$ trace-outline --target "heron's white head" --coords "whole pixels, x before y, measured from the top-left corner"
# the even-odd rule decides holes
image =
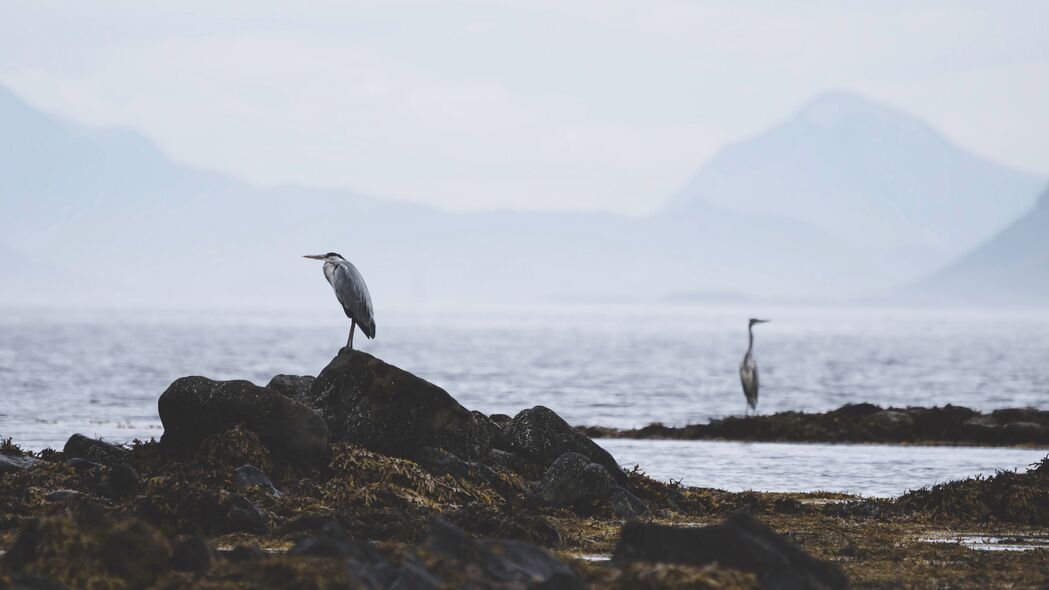
[[[757,324],[770,322],[770,320],[760,319],[751,318],[749,321],[749,327],[752,327]]]
[[[340,261],[345,260],[341,255],[333,252],[330,252],[326,254],[312,255],[305,255],[304,258],[319,260],[334,264]]]

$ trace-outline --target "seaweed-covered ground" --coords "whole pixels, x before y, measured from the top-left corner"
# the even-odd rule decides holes
[[[628,438],[645,439],[722,440],[766,442],[889,443],[998,446],[1049,446],[1049,411],[1026,408],[1002,409],[985,414],[962,406],[887,408],[865,403],[845,405],[835,410],[823,413],[781,412],[773,414],[717,419],[708,423],[674,427],[656,423],[637,429],[620,429],[598,426],[579,427],[580,432],[595,438]]]
[[[0,447],[0,588],[136,589],[227,588],[801,588],[1035,588],[1049,581],[1049,550],[987,551],[944,540],[963,534],[1019,539],[1049,532],[1049,459],[1027,471],[945,484],[889,500],[855,498],[838,494],[731,493],[654,481],[639,470],[621,471],[609,455],[544,407],[525,409],[515,417],[482,415],[463,408],[441,389],[362,353],[343,351],[317,378],[280,376],[266,387],[193,378],[176,381],[160,399],[163,440],[116,446],[74,435],[61,451],[25,452],[9,440]]]

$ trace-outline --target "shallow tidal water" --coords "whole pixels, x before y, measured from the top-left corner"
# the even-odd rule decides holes
[[[684,485],[715,488],[733,491],[807,492],[812,491],[838,492],[874,497],[894,497],[911,490],[938,483],[978,475],[992,475],[1001,469],[1023,471],[1049,454],[1049,450],[939,446],[912,446],[869,444],[806,444],[657,440],[599,439],[599,443],[627,470],[637,465],[650,476],[666,481],[681,481]]]
[[[1049,407],[1049,315],[1028,313],[795,307],[597,306],[550,305],[537,307],[409,310],[377,309],[378,339],[369,342],[358,334],[357,347],[440,385],[470,409],[511,414],[537,404],[548,405],[572,424],[635,427],[658,421],[675,426],[743,412],[743,403],[737,367],[747,345],[746,318],[769,317],[774,322],[757,327],[755,351],[761,373],[760,412],[829,410],[854,401],[900,406],[958,404],[986,410],[1020,406]],[[0,434],[28,448],[59,447],[74,432],[120,441],[160,436],[155,400],[175,377],[197,374],[219,379],[246,379],[263,385],[277,373],[317,374],[345,342],[347,321],[334,309],[297,313],[241,310],[139,311],[0,310]],[[882,496],[946,479],[1025,466],[1045,454],[1030,450],[915,447],[797,445],[603,440],[622,463],[638,463],[652,475],[683,480],[688,484],[738,489],[795,490],[827,489]]]

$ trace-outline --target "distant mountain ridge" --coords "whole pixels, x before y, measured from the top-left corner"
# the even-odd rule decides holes
[[[405,202],[371,198],[349,191],[316,190],[292,186],[258,188],[217,173],[172,163],[149,139],[130,131],[86,127],[40,112],[0,87],[0,253],[6,244],[27,260],[0,266],[0,303],[28,301],[38,305],[193,303],[217,304],[331,305],[330,294],[317,286],[319,270],[298,255],[335,250],[353,260],[367,278],[378,307],[383,303],[575,301],[661,301],[673,293],[729,292],[757,300],[841,299],[885,289],[914,275],[911,270],[899,268],[899,258],[885,257],[811,221],[776,212],[748,211],[693,198],[644,219],[604,213],[525,212],[453,213]]]
[[[928,273],[990,237],[1029,208],[1046,180],[993,163],[952,145],[927,124],[901,111],[846,93],[827,93],[812,100],[787,121],[754,138],[725,147],[697,172],[671,203],[680,210],[698,202],[743,213],[762,213],[800,220],[821,228],[887,265],[898,266],[913,279]]]
[[[945,301],[974,305],[1008,305],[1049,306],[1049,187],[1047,187],[1034,207],[1024,216],[1010,225],[985,243],[933,275],[901,290],[900,296],[903,300],[930,303]]]

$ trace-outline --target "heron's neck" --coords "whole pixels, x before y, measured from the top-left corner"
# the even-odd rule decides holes
[[[752,326],[748,326],[749,343],[747,352],[749,355],[752,351],[754,339],[752,330]]]

